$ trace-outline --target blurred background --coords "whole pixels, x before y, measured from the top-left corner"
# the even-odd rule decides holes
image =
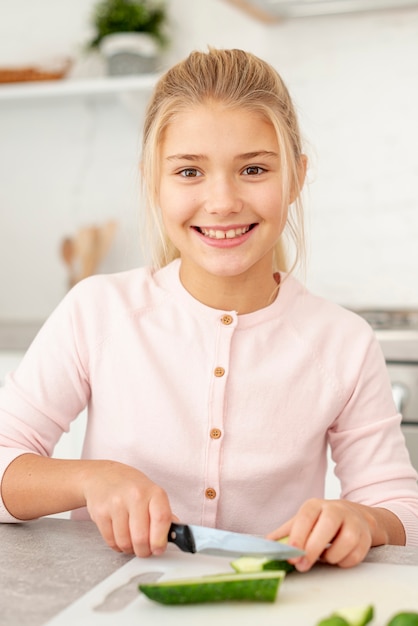
[[[302,17],[269,18],[251,2],[216,0],[167,0],[165,33],[168,41],[156,65],[156,74],[194,49],[210,46],[246,48],[271,62],[284,77],[296,103],[310,164],[305,198],[309,244],[306,283],[313,291],[351,307],[416,307],[418,303],[418,155],[418,5],[400,9],[397,1],[386,9]],[[56,81],[0,83],[0,323],[13,321],[42,322],[66,292],[70,280],[64,242],[85,228],[102,228],[112,221],[117,223],[104,253],[97,260],[95,271],[117,271],[143,263],[139,238],[138,215],[140,208],[138,171],[140,135],[144,107],[154,82],[153,74],[109,78],[101,51],[87,48],[94,35],[93,14],[97,3],[92,0],[0,0],[0,69],[43,68],[66,68],[66,76]]]

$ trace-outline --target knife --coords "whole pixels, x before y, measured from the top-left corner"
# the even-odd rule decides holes
[[[238,556],[270,557],[280,561],[304,555],[304,551],[281,542],[266,539],[251,535],[194,525],[188,525],[172,523],[168,534],[168,541],[173,543],[184,552],[205,554],[219,556],[240,557]]]

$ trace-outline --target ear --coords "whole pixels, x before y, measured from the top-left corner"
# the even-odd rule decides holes
[[[293,184],[292,187],[289,200],[289,204],[292,204],[296,200],[300,193],[303,187],[306,176],[308,161],[306,154],[301,154],[300,157],[299,162],[297,165],[297,181],[294,182],[297,184]]]

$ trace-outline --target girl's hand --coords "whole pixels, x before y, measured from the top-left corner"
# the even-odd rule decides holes
[[[394,515],[383,509],[373,508],[344,500],[334,500],[310,499],[302,505],[296,515],[270,534],[268,538],[276,540],[288,535],[288,544],[302,549],[306,552],[305,556],[290,560],[299,571],[308,571],[318,559],[338,566],[346,568],[356,565],[363,560],[372,546],[388,543],[388,534],[383,523],[394,524]]]
[[[87,508],[89,513],[107,544],[114,550],[142,557],[161,554],[165,551],[170,523],[178,519],[173,516],[167,496],[164,490],[151,481],[141,472],[130,466],[110,461],[92,463],[86,471],[83,490]]]

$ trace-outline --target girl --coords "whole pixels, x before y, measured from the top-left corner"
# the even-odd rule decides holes
[[[0,400],[0,430],[2,487],[1,522],[16,522],[71,509],[75,519],[92,518],[111,548],[144,557],[164,552],[172,519],[277,538],[288,535],[290,543],[307,551],[305,556],[294,561],[300,571],[308,570],[318,558],[347,568],[362,561],[370,547],[386,543],[418,545],[418,479],[409,461],[392,396],[384,359],[370,326],[357,315],[309,293],[282,265],[281,242],[286,231],[293,236],[298,250],[303,250],[300,195],[307,169],[295,112],[285,85],[272,67],[245,51],[210,49],[207,53],[195,52],[161,77],[148,108],[144,126],[142,174],[146,187],[153,266],[88,278],[74,287],[45,323],[16,372],[8,378]],[[88,423],[81,461],[50,458],[58,438],[87,405]],[[327,443],[331,448],[342,487],[341,500],[324,500]]]

